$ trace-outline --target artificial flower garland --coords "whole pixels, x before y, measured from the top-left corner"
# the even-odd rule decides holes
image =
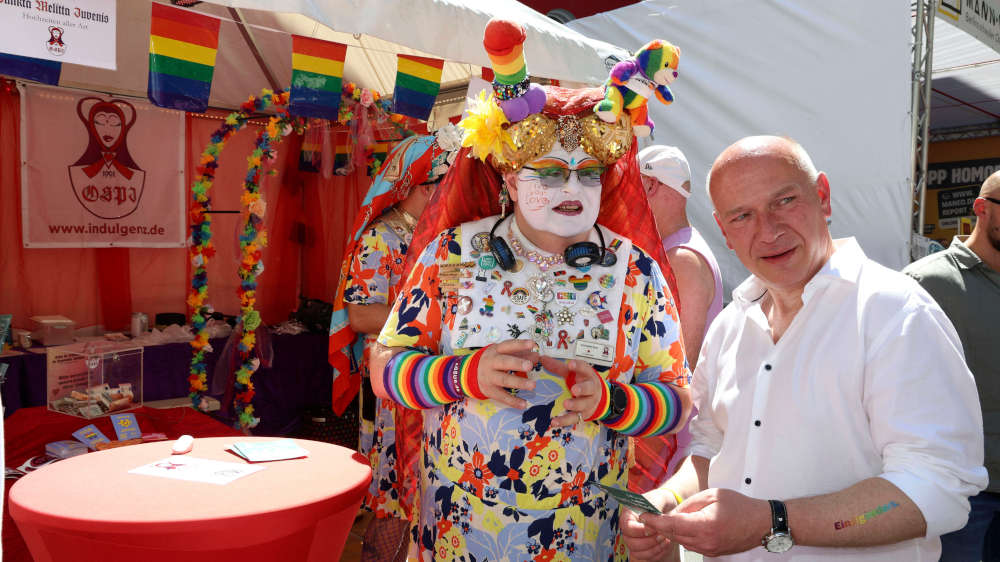
[[[204,411],[209,407],[204,395],[207,389],[206,352],[212,351],[206,327],[211,308],[204,302],[207,295],[207,263],[215,252],[211,239],[211,201],[208,195],[218,164],[218,157],[228,139],[247,124],[252,115],[272,106],[282,109],[279,115],[271,117],[266,127],[258,135],[254,150],[248,159],[248,169],[241,201],[247,210],[247,218],[240,239],[242,259],[239,272],[241,283],[238,293],[241,304],[241,319],[244,332],[238,348],[242,362],[236,373],[234,404],[238,413],[240,426],[245,429],[254,427],[261,421],[253,415],[252,400],[254,393],[251,377],[260,362],[251,356],[255,342],[254,330],[260,326],[260,315],[254,308],[257,275],[264,269],[260,260],[267,241],[263,225],[265,206],[260,197],[259,184],[262,164],[274,158],[272,147],[279,140],[282,128],[293,121],[284,108],[288,105],[288,91],[275,94],[265,88],[259,97],[251,96],[237,111],[228,115],[221,126],[214,132],[201,156],[197,179],[192,186],[191,233],[189,255],[192,267],[192,286],[187,301],[192,310],[191,320],[195,333],[192,343],[192,358],[189,379],[191,400],[194,406]],[[297,127],[302,127],[302,120],[296,120]]]

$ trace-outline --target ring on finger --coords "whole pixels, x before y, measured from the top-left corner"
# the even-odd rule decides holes
[[[577,413],[578,419],[580,424],[584,423],[584,420],[582,416],[582,413],[578,411]]]

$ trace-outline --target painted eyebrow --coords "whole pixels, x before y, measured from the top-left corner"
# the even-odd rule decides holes
[[[537,160],[529,163],[531,167],[561,166],[564,167],[568,166],[567,162],[561,159],[553,157],[550,157]]]

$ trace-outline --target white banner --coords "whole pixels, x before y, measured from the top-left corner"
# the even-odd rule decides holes
[[[112,98],[45,86],[19,85],[21,90],[22,216],[23,244],[27,247],[175,247],[185,246],[184,112],[155,107],[144,100]]]
[[[1000,53],[1000,0],[939,0],[938,12],[945,19],[999,53]]]
[[[116,70],[116,0],[0,0],[0,52],[42,59]]]

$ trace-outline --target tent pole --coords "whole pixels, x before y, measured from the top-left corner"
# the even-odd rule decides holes
[[[240,12],[238,8],[229,7],[228,10],[232,18],[237,24],[237,26],[243,38],[254,57],[260,69],[265,76],[271,88],[275,92],[280,92],[284,89],[275,78],[272,72],[262,56],[254,38],[250,31],[245,24]]]
[[[928,152],[928,140],[932,78],[933,38],[936,0],[914,0],[915,10],[913,29],[914,38],[912,68],[911,117],[911,191],[913,202],[917,207],[916,212],[911,209],[910,232],[923,235],[925,218],[926,179]],[[915,257],[916,245],[910,242],[910,256],[911,260]]]

